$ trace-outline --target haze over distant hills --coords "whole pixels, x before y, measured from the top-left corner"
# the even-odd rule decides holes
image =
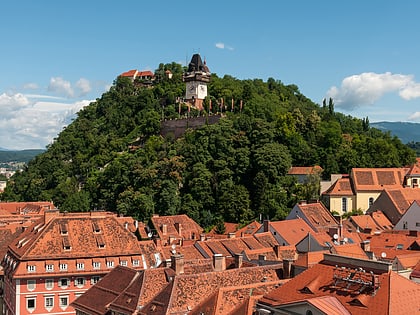
[[[388,122],[384,121],[380,122],[370,123],[370,126],[385,132],[388,131],[393,135],[397,136],[403,143],[408,143],[412,141],[415,142],[420,142],[420,123],[400,122]]]

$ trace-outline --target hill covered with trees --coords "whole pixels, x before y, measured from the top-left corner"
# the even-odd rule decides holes
[[[323,177],[328,178],[331,173],[348,173],[352,167],[400,167],[414,162],[415,154],[397,138],[370,127],[368,119],[358,119],[335,112],[333,100],[327,100],[320,106],[301,94],[296,85],[286,85],[270,77],[266,82],[260,79],[240,80],[228,75],[221,78],[214,74],[208,88],[210,97],[205,100],[205,110],[200,113],[176,102],[185,92],[185,85],[182,81],[183,68],[177,63],[159,65],[155,73],[157,79],[151,85],[118,77],[109,91],[80,111],[77,118],[63,130],[45,152],[33,159],[25,170],[12,178],[1,199],[18,201],[51,200],[63,211],[88,211],[94,209],[104,209],[146,220],[154,213],[165,215],[185,213],[206,228],[224,221],[245,223],[262,215],[271,219],[283,219],[298,200],[317,198],[317,186],[312,183],[298,186],[294,178],[286,175],[291,166],[320,165],[324,170]],[[160,133],[162,120],[216,114],[223,110],[223,117],[215,124],[205,124],[197,130],[188,129],[181,138],[162,137]],[[173,73],[172,80],[165,76],[166,69]]]

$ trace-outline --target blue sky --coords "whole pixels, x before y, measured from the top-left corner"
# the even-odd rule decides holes
[[[135,0],[117,1],[97,0],[47,1],[13,0],[0,3],[0,37],[3,43],[0,49],[0,147],[9,149],[44,148],[71,120],[79,109],[102,95],[118,75],[130,69],[155,70],[160,63],[178,62],[184,65],[197,51],[205,59],[211,71],[221,77],[228,74],[239,79],[267,79],[271,77],[284,83],[297,85],[302,93],[318,104],[326,97],[333,97],[336,110],[359,118],[368,117],[370,121],[403,121],[420,122],[420,37],[419,1],[358,1],[314,1],[310,0],[284,1],[277,0],[257,1],[143,1]]]

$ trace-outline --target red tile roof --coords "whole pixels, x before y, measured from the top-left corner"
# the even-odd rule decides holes
[[[286,240],[287,244],[283,245],[295,245],[305,237],[309,232],[313,232],[313,230],[302,218],[293,219],[280,221],[273,221],[269,223],[276,233]]]
[[[399,168],[353,168],[351,174],[353,181],[354,188],[356,192],[367,191],[381,191],[384,189],[394,189],[402,187],[407,169]]]
[[[268,305],[275,308],[280,308],[279,306],[289,306],[293,303],[311,303],[311,299],[323,297],[333,297],[349,312],[354,315],[363,314],[417,314],[420,308],[420,286],[401,276],[391,271],[386,271],[376,262],[369,261],[365,264],[362,260],[337,258],[334,262],[328,262],[328,258],[321,263],[310,268],[263,297],[260,301],[261,305]],[[366,271],[357,269],[361,265]],[[332,300],[331,302],[323,307],[330,307]],[[368,272],[374,271],[374,277]],[[334,266],[338,264],[338,269]]]
[[[9,214],[35,214],[42,215],[44,211],[44,210],[48,210],[55,209],[54,203],[50,202],[0,202],[0,209],[4,214],[8,213]]]
[[[396,208],[401,215],[405,213],[408,208],[409,208],[413,201],[418,200],[420,200],[420,189],[416,188],[400,188],[396,189],[386,189],[384,193],[388,194],[391,200],[394,204]]]
[[[355,194],[352,188],[350,178],[348,177],[344,177],[339,179],[334,183],[334,184],[323,193],[324,195],[335,196],[351,196]]]
[[[416,163],[413,164],[410,168],[407,174],[408,175],[420,175],[420,159],[418,156],[416,159]]]
[[[203,233],[203,229],[194,221],[185,214],[180,215],[166,216],[162,216],[154,215],[151,220],[161,240],[168,243],[170,240],[170,238],[181,239],[199,239],[201,234]]]
[[[337,227],[338,223],[336,219],[332,215],[330,211],[320,202],[316,202],[314,203],[300,203],[294,206],[300,209],[304,216],[303,220],[304,218],[310,224],[312,228],[316,230],[316,231],[329,229],[331,227]]]

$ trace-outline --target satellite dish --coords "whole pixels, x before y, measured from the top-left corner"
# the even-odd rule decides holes
[[[382,258],[385,258],[387,256],[385,252],[382,252],[381,255]]]
[[[338,234],[334,234],[333,236],[334,240],[337,240],[339,238]]]
[[[154,233],[150,232],[146,235],[150,238],[154,235],[152,234]]]

